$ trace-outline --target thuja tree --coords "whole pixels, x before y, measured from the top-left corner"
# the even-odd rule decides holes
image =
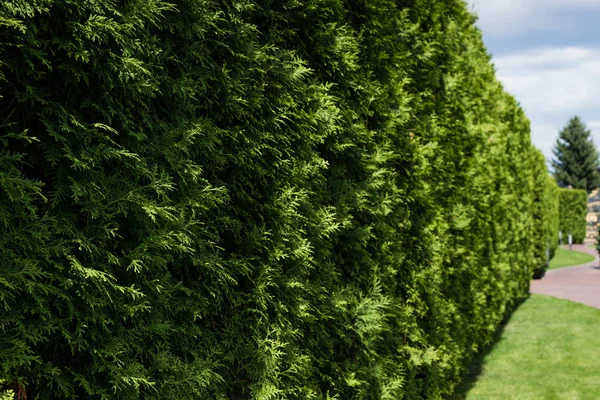
[[[537,230],[537,235],[545,239],[545,243],[541,240],[536,251],[536,262],[537,266],[534,270],[534,277],[538,278],[542,277],[552,258],[558,245],[559,219],[559,188],[554,178],[549,175],[546,165],[546,160],[543,154],[539,150],[535,150],[534,165],[534,190],[535,196],[533,216]]]
[[[571,187],[577,189],[584,189],[589,193],[600,185],[600,174],[598,170],[600,166],[598,160],[598,154],[591,137],[591,133],[577,115],[569,120],[568,124],[560,131],[559,136],[553,149],[553,156],[552,165],[554,169],[554,175],[560,187]]]
[[[567,238],[570,233],[574,243],[583,243],[586,234],[587,224],[586,220],[588,209],[588,199],[587,192],[582,189],[560,189],[559,193],[560,205],[560,231],[562,231],[563,243],[567,243]]]
[[[544,204],[546,204],[544,208],[548,214],[544,219],[545,225],[545,229],[550,245],[550,250],[549,257],[551,260],[554,256],[559,243],[560,217],[560,199],[559,188],[554,178],[550,176],[547,177],[548,182],[545,188],[546,192],[544,196]]]
[[[123,4],[74,1],[21,7],[21,3],[3,3],[3,15],[10,25],[2,34],[3,109],[2,232],[3,320],[1,365],[4,377],[27,387],[31,395],[41,398],[209,398],[214,395],[237,397],[272,391],[271,378],[287,384],[272,368],[305,373],[306,355],[280,348],[293,331],[268,320],[281,307],[289,307],[289,314],[302,315],[303,280],[311,273],[310,246],[302,234],[308,230],[324,235],[332,224],[329,210],[306,200],[324,164],[314,148],[331,129],[336,115],[325,87],[305,79],[307,70],[294,54],[259,43],[257,30],[249,23],[251,4],[228,10],[210,2]],[[311,391],[307,385],[289,385],[289,393]],[[273,287],[283,290],[282,304],[274,300]]]
[[[545,174],[530,143],[529,122],[517,104],[499,85],[473,18],[462,1],[313,1],[299,2],[182,0],[178,1],[104,2],[67,0],[55,2],[4,1],[0,6],[0,146],[0,297],[2,304],[0,379],[32,398],[204,399],[448,398],[472,354],[492,340],[495,328],[524,295],[546,238],[537,234],[540,224],[534,181]]]

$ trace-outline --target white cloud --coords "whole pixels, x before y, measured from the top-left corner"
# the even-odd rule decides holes
[[[527,50],[494,59],[498,77],[507,91],[514,95],[521,104],[532,122],[532,140],[544,153],[549,158],[559,130],[565,125],[569,118],[576,114],[581,115],[584,120],[589,119],[588,126],[591,130],[596,144],[600,144],[600,122],[597,110],[600,103],[600,49],[573,46]]]
[[[542,68],[546,69],[551,68],[568,67],[579,62],[586,62],[594,57],[594,51],[588,48],[576,47],[562,47],[558,48],[544,48],[531,50],[497,58],[495,62],[497,69],[507,69],[524,68],[528,69],[537,68]]]
[[[531,121],[532,140],[544,153],[548,159],[559,132],[573,115],[580,115],[591,130],[595,143],[600,146],[600,48],[596,39],[598,32],[594,16],[600,16],[600,0],[467,0],[472,10],[479,15],[478,25],[492,46],[489,50],[494,53],[501,50],[501,56],[493,58],[498,77],[506,89],[520,102]],[[547,44],[542,48],[534,46],[542,42]]]
[[[512,37],[518,36],[526,32],[540,31],[550,27],[556,28],[565,26],[566,22],[562,17],[564,11],[586,11],[600,9],[600,0],[468,0],[470,7],[479,17],[479,26],[488,34],[497,36]]]

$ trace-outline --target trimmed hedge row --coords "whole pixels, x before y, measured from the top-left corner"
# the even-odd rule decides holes
[[[131,2],[98,2],[89,0],[7,1],[0,3],[0,296],[2,307],[0,377],[34,398],[197,399],[318,399],[436,399],[450,396],[472,354],[491,341],[497,325],[526,294],[548,236],[538,234],[552,213],[539,213],[541,192],[534,189],[547,176],[530,141],[528,120],[516,102],[498,83],[473,18],[463,0],[363,1],[310,0],[305,2],[188,0]]]
[[[535,223],[538,228],[535,234],[541,239],[540,246],[536,250],[536,265],[533,276],[536,278],[542,277],[550,262],[554,255],[559,242],[558,231],[559,233],[559,188],[554,178],[548,174],[545,156],[538,150],[534,150],[534,193],[535,197],[534,206],[534,215]]]
[[[573,243],[583,243],[586,235],[587,224],[588,200],[587,191],[582,189],[575,189],[559,188],[560,210],[560,230],[563,236],[563,243],[568,245],[568,234],[572,232],[572,237]]]
[[[559,187],[554,177],[548,176],[544,200],[545,213],[549,213],[544,217],[545,225],[545,229],[549,243],[549,259],[553,258],[558,247],[559,241],[560,219],[560,210]]]

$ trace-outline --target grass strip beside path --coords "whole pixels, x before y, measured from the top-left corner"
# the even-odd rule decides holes
[[[557,248],[555,255],[550,262],[549,269],[563,268],[564,267],[585,264],[594,260],[594,257],[591,255],[586,253],[575,251],[570,251],[567,249]]]
[[[561,400],[565,399],[592,400],[599,398],[600,350],[600,310],[569,301],[541,295],[532,296],[516,310],[502,332],[499,340],[490,353],[483,360],[482,371],[474,385],[466,394],[462,394],[456,398],[496,400]]]

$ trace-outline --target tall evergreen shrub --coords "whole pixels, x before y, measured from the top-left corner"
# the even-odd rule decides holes
[[[535,197],[534,206],[534,218],[537,229],[536,235],[539,237],[539,246],[536,251],[536,262],[537,266],[534,270],[534,277],[539,278],[543,275],[553,256],[558,245],[559,219],[559,197],[558,193],[559,189],[555,179],[548,174],[545,156],[538,150],[533,148],[534,155],[533,159],[534,163],[534,169],[533,169]]]
[[[8,0],[0,3],[0,297],[2,304],[0,378],[34,398],[147,399],[321,399],[449,398],[472,354],[491,341],[496,327],[526,293],[545,236],[539,234],[534,182],[538,177],[526,115],[498,82],[473,17],[462,0],[276,2],[191,0],[130,2]]]
[[[568,243],[568,233],[572,234],[573,243],[583,243],[586,233],[587,223],[586,219],[588,210],[587,204],[588,200],[587,192],[583,189],[567,189],[559,188],[560,208],[560,231],[562,231],[563,241],[564,244]]]
[[[546,191],[544,200],[547,202],[545,208],[547,211],[547,215],[545,215],[546,230],[550,243],[550,250],[549,257],[551,260],[554,256],[559,243],[560,217],[560,209],[559,188],[554,177],[547,177],[548,184],[545,187]]]

